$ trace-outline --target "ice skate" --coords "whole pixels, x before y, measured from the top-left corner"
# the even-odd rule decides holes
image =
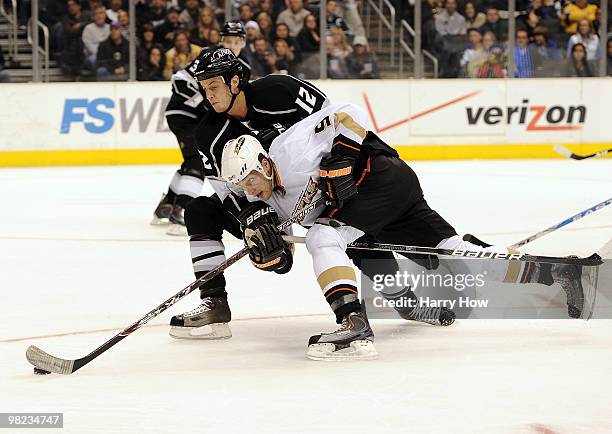
[[[163,194],[161,199],[159,203],[154,212],[153,218],[150,223],[150,224],[155,226],[166,225],[170,224],[170,216],[172,212],[173,208],[173,204],[167,200],[167,195]]]
[[[360,312],[352,312],[344,317],[340,328],[334,332],[330,333],[324,333],[312,336],[309,340],[308,349],[306,354],[308,358],[313,360],[328,361],[369,360],[376,359],[378,355],[373,343],[374,335],[372,330],[364,313]]]
[[[582,282],[582,267],[575,265],[560,264],[552,266],[551,274],[555,283],[559,283],[565,292],[566,293],[568,314],[570,318],[589,318],[591,313],[583,312],[585,297]]]
[[[449,326],[453,324],[455,320],[455,314],[452,310],[445,307],[436,307],[418,306],[411,309],[396,309],[399,314],[403,319],[421,322],[437,326]]]
[[[231,331],[227,323],[231,322],[231,312],[226,298],[216,297],[207,297],[201,300],[201,304],[191,311],[178,315],[172,317],[170,323],[171,327],[169,332],[170,336],[180,339],[206,339],[210,340],[221,339],[227,339],[232,336]]]
[[[170,226],[165,234],[175,236],[187,236],[187,230],[185,225],[184,216],[184,208],[175,204],[169,217]]]

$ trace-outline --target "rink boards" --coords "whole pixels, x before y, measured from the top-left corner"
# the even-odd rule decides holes
[[[554,158],[553,144],[562,144],[578,153],[592,153],[612,146],[612,121],[605,101],[612,101],[612,78],[586,79],[456,80],[402,80],[320,81],[315,83],[335,101],[348,101],[366,108],[370,117],[371,129],[397,148],[406,160],[494,158]],[[0,88],[0,166],[143,164],[179,162],[181,157],[174,138],[165,122],[164,109],[170,95],[170,84],[166,82],[128,83],[3,84]]]

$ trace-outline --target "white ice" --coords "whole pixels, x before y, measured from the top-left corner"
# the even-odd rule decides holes
[[[194,307],[198,297],[194,293],[73,375],[35,376],[25,358],[26,347],[33,343],[53,354],[70,359],[83,356],[193,280],[187,239],[167,237],[162,228],[148,226],[152,211],[176,168],[169,166],[118,167],[7,169],[0,172],[0,412],[64,412],[64,429],[44,432],[81,433],[270,433],[277,432],[524,433],[581,433],[612,432],[612,321],[460,320],[448,329],[388,320],[372,320],[380,359],[371,362],[319,363],[304,358],[309,335],[336,327],[310,270],[311,264],[303,246],[299,246],[293,272],[282,277],[254,270],[246,259],[227,270],[234,338],[217,342],[172,340],[166,326],[171,315]],[[612,196],[612,159],[583,161],[423,162],[412,164],[421,178],[428,202],[463,233],[469,232],[492,242],[510,244]],[[590,254],[612,237],[612,205],[534,243],[527,250],[541,254]],[[238,250],[240,242],[228,238],[229,251]]]

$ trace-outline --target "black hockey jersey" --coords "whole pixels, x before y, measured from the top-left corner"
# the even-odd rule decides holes
[[[183,69],[174,74],[171,78],[172,91],[172,95],[166,109],[165,115],[183,115],[195,119],[201,119],[212,108],[207,100],[205,96],[205,92],[193,74],[199,62],[198,57],[192,61]]]
[[[220,178],[220,165],[223,148],[226,142],[243,134],[252,133],[252,129],[257,130],[268,128],[274,124],[281,124],[287,128],[321,109],[329,104],[328,97],[312,84],[287,75],[272,74],[254,81],[246,85],[244,90],[248,109],[246,118],[243,122],[223,114],[218,114],[212,109],[196,128],[194,133],[199,150],[205,160],[205,173],[207,177]]]

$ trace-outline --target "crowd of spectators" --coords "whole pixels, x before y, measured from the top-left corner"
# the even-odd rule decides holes
[[[519,78],[536,77],[579,77],[597,76],[599,72],[598,61],[601,54],[600,39],[598,35],[600,18],[599,1],[591,0],[516,0],[516,33],[509,36],[508,22],[509,14],[507,1],[497,0],[423,0],[423,35],[424,47],[440,60],[440,75],[447,78],[460,77],[480,78],[499,77],[508,77],[508,38],[513,36],[515,42],[514,63],[516,67],[513,76]],[[612,2],[609,3],[607,34],[607,74],[612,75],[612,55],[610,42],[612,27]],[[412,18],[408,9],[408,19]]]
[[[196,57],[203,47],[227,46],[232,41],[223,41],[220,31],[224,22],[224,0],[136,0],[136,17],[130,17],[127,12],[127,0],[60,0],[43,3],[41,17],[51,30],[52,57],[60,64],[65,74],[76,80],[120,81],[129,78],[129,21],[136,19],[137,75],[138,80],[167,80]],[[368,43],[355,0],[329,0],[326,7],[327,21],[324,31],[319,28],[319,2],[304,0],[244,0],[238,7],[238,17],[234,20],[242,24],[246,32],[246,44],[243,56],[252,68],[252,77],[257,78],[270,73],[285,73],[308,79],[319,77],[319,51],[321,38],[326,38],[328,57],[328,76],[336,78],[379,78],[375,55],[369,51]]]

